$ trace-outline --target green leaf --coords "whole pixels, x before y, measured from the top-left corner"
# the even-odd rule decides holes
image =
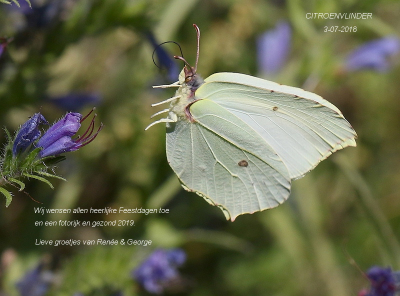
[[[9,1],[4,0],[0,0],[1,3],[10,4],[12,3]]]
[[[4,130],[6,134],[7,139],[7,143],[5,147],[4,154],[3,165],[2,169],[3,171],[3,175],[7,175],[12,173],[13,169],[16,165],[16,162],[13,156],[12,151],[13,143],[13,139],[11,135],[8,130],[5,127]]]
[[[35,161],[36,157],[39,153],[41,150],[41,148],[36,148],[27,155],[23,161],[21,165],[21,170],[30,170],[32,165]]]
[[[0,193],[2,193],[6,198],[6,206],[7,208],[10,204],[12,200],[12,196],[11,193],[2,187],[0,187]]]
[[[63,156],[51,156],[43,158],[42,157],[42,161],[46,163],[46,165],[53,165],[60,162],[65,160],[66,158],[66,157],[62,155]]]
[[[22,191],[25,187],[25,183],[22,182],[16,179],[12,178],[8,177],[10,178],[7,178],[8,181],[18,184],[20,187],[19,191]]]
[[[8,128],[4,128],[4,130],[6,134],[7,140],[10,141],[12,140],[12,137],[10,133],[7,129]]]
[[[39,176],[26,173],[23,173],[23,175],[29,178],[33,178],[43,182],[49,185],[50,187],[50,188],[54,189],[54,187],[48,180],[44,178]]]
[[[66,179],[60,176],[53,174],[48,173],[43,171],[35,171],[36,174],[39,174],[45,176],[59,179],[64,181],[68,181]]]
[[[34,171],[44,170],[48,169],[48,166],[51,166],[66,159],[66,157],[64,156],[49,156],[36,160],[33,162],[32,167]]]

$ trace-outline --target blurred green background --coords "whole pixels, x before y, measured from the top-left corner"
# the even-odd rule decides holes
[[[400,153],[399,58],[393,57],[390,70],[383,72],[370,70],[350,72],[344,70],[345,56],[365,42],[397,33],[400,28],[400,1],[317,0],[304,2],[297,0],[221,0],[113,0],[65,0],[36,3],[55,6],[51,10],[29,18],[4,4],[0,4],[0,37],[14,37],[0,59],[0,125],[14,131],[33,114],[40,111],[51,123],[66,113],[53,98],[75,92],[95,93],[101,98],[78,109],[83,115],[96,105],[97,121],[106,125],[94,142],[77,152],[67,154],[67,160],[59,164],[57,170],[68,182],[54,180],[55,190],[31,179],[25,190],[47,208],[88,208],[119,207],[168,208],[170,214],[94,215],[35,215],[32,208],[40,206],[23,193],[16,190],[10,208],[0,207],[1,288],[6,295],[19,295],[14,284],[41,261],[57,276],[46,295],[71,295],[79,291],[87,295],[111,295],[108,290],[121,290],[126,295],[147,295],[131,278],[130,271],[155,248],[182,247],[187,254],[187,261],[181,269],[182,281],[165,293],[175,295],[354,295],[369,284],[354,262],[364,271],[373,265],[390,266],[396,270],[400,268]],[[150,116],[159,109],[149,106],[172,96],[175,90],[153,90],[152,85],[169,83],[166,73],[155,66],[152,60],[153,47],[147,36],[152,32],[159,43],[170,40],[178,42],[187,61],[193,65],[196,57],[196,37],[193,22],[201,28],[201,42],[198,72],[204,77],[222,71],[245,73],[313,91],[336,105],[358,133],[357,147],[337,152],[304,177],[293,182],[290,199],[277,208],[249,215],[239,216],[234,223],[225,220],[221,210],[211,206],[200,197],[182,189],[165,158],[165,128],[160,124],[145,132],[144,128],[151,122]],[[288,21],[292,29],[290,53],[283,68],[275,76],[265,77],[257,64],[256,38],[281,20]],[[147,247],[127,246],[110,247],[67,246],[61,247],[35,246],[35,239],[72,239],[150,239],[154,243]],[[35,227],[33,222],[59,219],[100,220],[134,219],[135,227]],[[372,20],[307,20],[306,12],[366,12],[374,14]],[[324,26],[357,26],[357,33],[324,32]],[[177,45],[168,44],[162,47],[172,55],[180,54]],[[5,133],[0,130],[0,141],[5,144]]]

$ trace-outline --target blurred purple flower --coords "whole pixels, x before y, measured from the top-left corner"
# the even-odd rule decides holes
[[[180,249],[167,250],[159,249],[153,252],[138,268],[133,271],[133,276],[148,292],[156,294],[161,294],[168,284],[179,278],[177,267],[181,266],[186,260],[186,255],[184,251]]]
[[[261,71],[266,75],[274,74],[280,71],[280,70],[286,61],[289,53],[291,41],[291,29],[289,23],[282,21],[277,24],[275,29],[267,31],[258,38],[257,43],[257,51],[258,65]]]
[[[32,117],[27,120],[20,128],[15,138],[13,146],[13,155],[15,156],[19,153],[24,152],[28,147],[40,137],[41,133],[39,130],[39,124],[49,124],[41,113],[35,113]]]
[[[157,56],[157,66],[167,71],[167,76],[170,82],[174,82],[177,81],[179,74],[180,70],[177,65],[176,61],[172,57],[172,55],[167,52],[156,40],[153,34],[149,32],[146,36],[154,48],[156,56]]]
[[[58,17],[62,8],[64,0],[50,1],[46,1],[44,4],[43,1],[31,0],[31,8],[28,3],[24,1],[19,1],[21,7],[19,7],[14,3],[8,7],[12,10],[20,13],[24,15],[26,20],[26,28],[43,28],[47,26],[54,20]]]
[[[0,38],[0,57],[1,57],[7,45],[8,44],[6,39],[4,38]]]
[[[74,111],[74,112],[78,111],[82,108],[87,105],[96,105],[100,104],[102,99],[99,93],[95,93],[76,92],[78,93],[71,93],[61,96],[53,97],[48,100],[53,103],[57,106],[67,111]]]
[[[371,283],[371,287],[369,291],[364,289],[359,292],[358,296],[394,296],[396,291],[396,284],[399,285],[399,277],[398,273],[393,273],[391,268],[384,268],[377,266],[372,266],[367,272],[367,276]]]
[[[0,58],[6,49],[8,45],[13,39],[11,36],[11,38],[7,38],[1,37],[0,40]]]
[[[75,151],[93,141],[104,126],[101,124],[97,131],[93,133],[96,114],[93,118],[87,129],[82,136],[72,139],[72,137],[76,134],[80,127],[82,122],[93,112],[93,110],[84,117],[79,113],[68,113],[62,118],[50,127],[37,143],[37,147],[41,147],[42,149],[39,154],[40,157],[55,156],[63,153]]]
[[[54,275],[49,271],[43,270],[43,264],[39,264],[38,266],[31,270],[27,272],[23,278],[16,284],[17,289],[21,296],[41,296],[45,295],[54,279]]]
[[[394,35],[386,37],[368,42],[362,45],[356,49],[347,56],[345,66],[348,71],[355,71],[365,69],[371,69],[382,72],[387,71],[390,67],[389,58],[396,55],[400,52],[400,39]]]

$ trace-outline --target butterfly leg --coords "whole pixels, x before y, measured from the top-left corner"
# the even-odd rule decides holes
[[[159,123],[166,123],[177,122],[169,118],[163,118],[161,119],[156,121],[147,126],[145,129],[146,130],[155,125]]]
[[[171,109],[168,108],[166,109],[165,109],[154,114],[149,118],[152,118],[163,113],[165,113],[169,111]]]
[[[175,100],[180,98],[182,96],[175,96],[173,97],[172,97],[166,100],[156,103],[155,103],[151,105],[152,107],[167,103]]]
[[[153,86],[153,88],[164,88],[177,87],[181,87],[181,84],[180,86],[179,81],[175,82],[169,85],[163,85]]]

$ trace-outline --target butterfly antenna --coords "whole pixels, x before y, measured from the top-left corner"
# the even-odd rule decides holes
[[[199,27],[195,24],[193,24],[194,28],[196,29],[197,37],[197,50],[196,61],[194,69],[195,72],[197,72],[197,69],[199,57],[200,41],[200,31]]]
[[[183,57],[179,56],[174,56],[174,58],[180,60],[184,62],[185,66],[187,66],[191,73],[191,76],[194,76],[196,73],[195,68],[192,68],[190,65]],[[186,71],[185,72],[186,74]]]
[[[174,58],[180,60],[184,62],[185,66],[189,66],[187,67],[191,68],[190,64],[181,56],[174,56]]]

